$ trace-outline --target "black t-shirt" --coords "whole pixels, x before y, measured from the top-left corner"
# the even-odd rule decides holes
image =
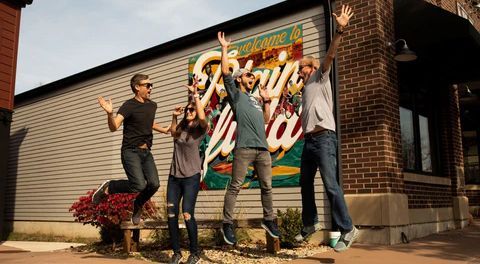
[[[118,111],[124,118],[123,125],[123,135],[122,150],[128,148],[138,146],[146,143],[149,149],[151,148],[153,139],[152,128],[155,116],[157,105],[155,102],[148,100],[142,103],[133,98],[124,102]]]

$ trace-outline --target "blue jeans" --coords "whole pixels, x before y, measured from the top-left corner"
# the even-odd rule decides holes
[[[152,155],[150,150],[133,147],[122,150],[121,155],[122,164],[128,179],[129,180],[112,180],[109,184],[109,194],[122,193],[134,193],[139,192],[139,193],[135,200],[135,205],[142,207],[157,191],[160,185],[157,169]]]
[[[177,178],[171,175],[168,177],[167,194],[167,202],[168,224],[170,237],[172,248],[175,253],[180,252],[180,240],[178,221],[180,199],[182,199],[182,208],[188,235],[190,240],[189,247],[192,254],[198,253],[198,237],[197,224],[194,215],[196,201],[200,186],[200,174],[198,173],[191,177],[183,178]]]
[[[271,157],[269,151],[267,150],[255,148],[236,148],[234,151],[234,157],[232,171],[232,178],[225,194],[223,214],[224,219],[223,222],[226,223],[233,224],[235,204],[237,199],[237,197],[246,176],[249,164],[253,163],[254,168],[257,173],[261,189],[261,201],[262,203],[264,220],[274,220],[273,202],[272,193],[272,178]]]
[[[337,140],[335,132],[331,131],[326,132],[310,138],[305,138],[301,161],[301,174],[300,181],[302,200],[302,220],[304,226],[311,226],[318,222],[318,218],[317,207],[315,202],[314,179],[318,168],[320,172],[326,192],[330,202],[332,219],[332,230],[339,230],[343,233],[353,229],[352,222],[347,209],[342,188],[338,183],[337,174]]]

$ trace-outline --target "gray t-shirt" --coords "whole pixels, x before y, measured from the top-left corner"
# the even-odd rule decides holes
[[[233,111],[237,123],[235,148],[261,148],[268,149],[266,138],[265,126],[262,106],[254,96],[249,93],[245,93],[236,87],[234,80],[231,74],[223,76],[225,88],[228,94],[227,99]]]
[[[336,126],[333,111],[334,104],[330,80],[329,78],[330,68],[322,75],[321,69],[316,70],[307,82],[303,90],[302,101],[302,111],[301,116],[303,133],[309,133],[320,130],[327,129],[334,131]]]
[[[199,146],[201,142],[204,138],[206,134],[206,129],[199,128],[194,130],[191,134],[185,131],[182,131],[179,137],[174,140],[174,148],[172,161],[170,169],[170,175],[180,178],[185,178],[193,176],[201,172],[202,166],[202,161],[200,157]]]

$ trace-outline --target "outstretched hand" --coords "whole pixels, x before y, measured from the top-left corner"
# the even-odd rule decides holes
[[[270,101],[269,90],[268,88],[261,84],[259,84],[259,93],[263,101]]]
[[[98,99],[99,104],[104,110],[106,112],[109,114],[111,114],[113,111],[113,105],[111,100],[110,98],[107,102],[103,97],[99,96]]]
[[[231,42],[230,39],[228,40],[225,39],[225,33],[221,31],[220,30],[217,34],[218,40],[222,47],[227,47],[228,49],[228,45],[229,46]]]
[[[198,92],[198,85],[200,80],[197,75],[193,74],[193,81],[192,85],[185,85],[183,86],[187,87],[188,91],[193,94],[197,94]]]
[[[173,112],[174,117],[175,116],[178,116],[182,114],[184,110],[184,107],[180,106],[176,106]]]
[[[343,27],[345,27],[348,23],[350,19],[353,15],[354,14],[352,10],[352,8],[347,5],[342,5],[341,14],[337,16],[335,13],[332,13],[332,14],[335,18],[338,26]]]

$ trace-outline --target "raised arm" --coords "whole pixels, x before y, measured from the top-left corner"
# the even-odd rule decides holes
[[[343,34],[345,26],[347,25],[350,19],[354,14],[351,8],[347,5],[342,5],[341,13],[338,17],[335,13],[332,13],[336,20],[337,27],[335,33],[328,49],[326,55],[322,64],[321,65],[322,69],[322,73],[326,72],[330,68],[333,61],[335,57],[336,52],[341,40],[341,35]]]
[[[177,125],[177,117],[183,113],[184,109],[184,107],[180,106],[176,106],[172,114],[172,121],[170,127],[170,132],[172,137],[176,137],[175,136]]]
[[[219,31],[217,35],[219,43],[220,43],[221,47],[221,70],[223,75],[231,74],[230,73],[228,61],[228,46],[230,45],[230,41],[225,40],[225,36],[224,32]]]
[[[195,107],[197,116],[199,121],[199,123],[202,128],[206,128],[208,126],[208,122],[205,114],[204,107],[200,99],[200,97],[198,93],[198,86],[199,82],[198,78],[199,77],[194,75],[193,79],[193,83],[191,86],[187,86],[188,90],[193,93],[193,99],[195,103]]]
[[[107,113],[108,125],[111,132],[113,132],[117,130],[121,125],[124,119],[123,115],[117,114],[116,117],[113,113],[113,105],[111,100],[110,98],[107,102],[103,97],[99,96],[98,99],[99,104],[102,109]]]
[[[226,41],[224,32],[218,32],[218,40],[221,46],[222,51],[221,54],[221,69],[223,76],[225,90],[227,91],[227,98],[228,102],[232,103],[237,101],[240,90],[236,86],[229,68],[228,57],[228,46],[230,45],[230,41]],[[233,105],[231,103],[232,107],[233,109]]]

